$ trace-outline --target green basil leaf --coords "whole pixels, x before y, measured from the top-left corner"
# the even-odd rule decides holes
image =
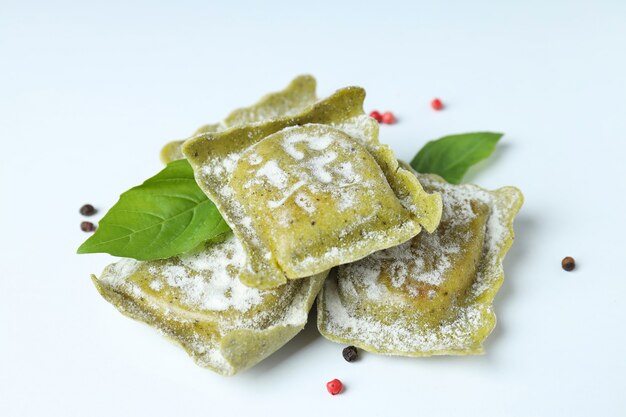
[[[167,258],[189,251],[201,243],[224,233],[230,230],[215,206],[206,196],[196,183],[192,168],[186,159],[170,162],[163,170],[140,185],[130,189],[121,195],[119,200],[100,221],[97,231],[79,247],[77,253],[107,253],[117,256],[133,258],[140,260],[150,260]]]
[[[475,132],[448,136],[428,142],[416,155],[411,162],[411,166],[418,172],[436,174],[453,184],[459,184],[467,171],[471,166],[489,157],[493,152],[497,143],[504,134],[489,132]]]

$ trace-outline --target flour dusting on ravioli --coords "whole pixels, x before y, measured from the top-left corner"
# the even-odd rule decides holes
[[[361,88],[348,87],[317,103],[298,114],[249,125],[219,133],[209,133],[192,138],[185,143],[183,150],[195,171],[197,181],[242,243],[247,254],[246,264],[239,276],[244,284],[260,288],[273,288],[287,281],[317,274],[340,264],[354,261],[378,250],[397,245],[418,234],[423,227],[433,231],[441,217],[441,200],[438,195],[425,193],[416,177],[398,164],[390,149],[378,142],[378,123],[364,114],[362,107],[365,94]]]
[[[316,102],[316,81],[311,75],[301,75],[292,80],[288,86],[283,90],[266,95],[253,105],[233,110],[222,122],[204,125],[197,129],[193,135],[222,131],[234,127],[296,114]],[[185,140],[178,140],[170,142],[164,146],[161,152],[161,160],[165,163],[184,158],[181,147]]]
[[[210,243],[192,253],[163,260],[143,262],[125,259],[107,267],[99,278],[94,278],[94,282],[102,295],[124,314],[151,325],[181,345],[199,365],[209,368],[221,374],[230,375],[254,365],[279,348],[303,328],[307,320],[309,310],[326,274],[291,282],[280,288],[272,290],[262,290],[245,286],[236,278],[245,261],[245,253],[240,242],[232,235],[221,243]]]
[[[420,228],[413,222],[387,182],[385,175],[366,147],[346,134],[330,126],[315,124],[308,124],[303,126],[286,128],[256,143],[243,153],[234,170],[230,183],[235,195],[246,196],[238,201],[242,210],[251,219],[250,226],[256,233],[259,251],[268,249],[279,266],[287,275],[297,277],[307,275],[313,265],[318,270],[326,270],[338,264],[363,257],[370,253],[373,247],[383,247],[396,244],[413,236]]]
[[[436,176],[421,175],[420,180],[426,190],[440,192],[445,203],[440,227],[432,234],[423,233],[405,243],[373,254],[359,261],[338,267],[336,276],[328,279],[318,299],[318,327],[325,337],[343,343],[353,344],[374,352],[410,356],[420,356],[440,354],[473,354],[482,352],[482,343],[496,324],[491,303],[503,279],[502,260],[513,239],[512,221],[522,203],[521,193],[515,188],[507,187],[491,192],[472,185],[449,185]]]

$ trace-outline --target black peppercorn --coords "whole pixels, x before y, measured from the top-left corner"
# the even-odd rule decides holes
[[[358,358],[358,352],[356,347],[354,346],[349,346],[345,348],[344,348],[342,352],[343,357],[346,361],[351,362],[355,362]]]
[[[90,216],[96,213],[96,209],[90,204],[84,204],[80,209],[80,214],[86,216]]]
[[[85,232],[92,232],[96,230],[96,226],[91,222],[86,221],[82,221],[80,225],[81,230]]]
[[[567,256],[569,257],[565,257],[562,261],[562,268],[566,271],[571,271],[575,269],[575,260],[571,257]]]

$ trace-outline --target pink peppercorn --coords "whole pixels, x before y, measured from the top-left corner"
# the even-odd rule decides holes
[[[431,105],[434,110],[438,111],[443,109],[443,105],[442,101],[438,98],[436,98],[432,100]]]
[[[393,113],[388,111],[382,115],[382,122],[386,124],[394,124],[396,121],[396,119]]]
[[[382,122],[382,117],[381,113],[375,110],[369,114],[370,117],[375,119],[376,120],[380,123]]]
[[[327,389],[330,394],[335,395],[340,394],[343,388],[343,385],[341,381],[337,379],[333,379],[326,384]]]

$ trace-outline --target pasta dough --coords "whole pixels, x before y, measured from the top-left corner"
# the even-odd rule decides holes
[[[261,290],[245,286],[237,280],[238,271],[244,265],[245,256],[240,242],[230,233],[226,240],[216,243],[209,243],[192,253],[158,261],[139,261],[124,259],[107,267],[99,278],[91,277],[101,295],[125,315],[151,325],[183,347],[197,364],[224,375],[232,375],[254,365],[281,347],[304,327],[312,304],[326,276],[326,272],[304,279],[290,282],[279,288],[271,290]]]
[[[441,200],[439,195],[425,193],[416,177],[398,164],[389,147],[378,143],[378,123],[364,114],[362,108],[365,93],[361,88],[351,87],[341,90],[296,115],[243,126],[219,133],[206,133],[192,138],[184,144],[183,151],[196,173],[196,181],[218,208],[227,223],[242,242],[248,257],[239,277],[245,284],[261,288],[271,288],[284,284],[287,279],[296,279],[317,274],[334,266],[359,259],[375,251],[402,243],[419,233],[422,226],[431,231],[437,226],[441,215]]]
[[[262,98],[254,105],[237,109],[233,111],[220,123],[204,125],[195,131],[193,135],[222,131],[234,127],[297,113],[316,102],[316,81],[312,76],[303,75],[295,78],[285,89],[278,92],[268,94]],[[175,160],[184,158],[181,147],[185,140],[175,140],[165,145],[161,151],[161,160],[166,164]]]
[[[441,193],[445,205],[440,227],[433,234],[421,234],[404,244],[375,253],[359,261],[338,267],[335,275],[328,279],[318,298],[318,328],[325,337],[336,342],[355,345],[371,352],[408,356],[422,356],[448,354],[476,354],[482,352],[482,344],[495,325],[492,301],[503,280],[502,260],[513,240],[512,222],[524,199],[517,188],[507,187],[491,192],[472,185],[451,185],[435,175],[419,175],[420,181],[428,191]]]

